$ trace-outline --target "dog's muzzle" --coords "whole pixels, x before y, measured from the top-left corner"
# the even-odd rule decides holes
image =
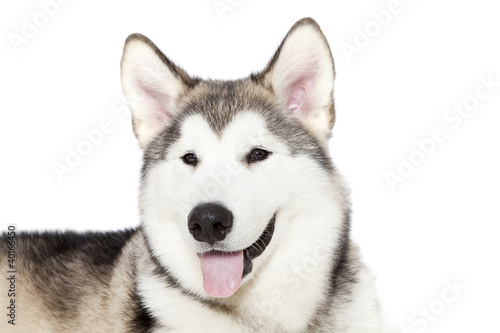
[[[253,244],[245,249],[233,252],[215,251],[211,251],[199,254],[201,261],[201,266],[203,277],[203,285],[206,292],[213,297],[228,297],[235,293],[239,287],[242,279],[252,271],[253,265],[252,260],[261,255],[269,244],[272,238],[275,227],[276,214],[274,214],[261,235]],[[233,215],[227,208],[220,204],[216,203],[203,203],[195,207],[188,216],[188,229],[195,240],[212,245],[225,239],[227,235],[231,230],[233,223]]]

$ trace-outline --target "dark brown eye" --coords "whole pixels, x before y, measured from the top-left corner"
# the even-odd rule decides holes
[[[190,165],[195,166],[199,163],[198,162],[197,156],[193,153],[186,153],[182,158],[182,159],[184,163]]]
[[[254,148],[247,157],[247,163],[253,163],[261,161],[266,159],[271,153],[263,149],[258,148]]]

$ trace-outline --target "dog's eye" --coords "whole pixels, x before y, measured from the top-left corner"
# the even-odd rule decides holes
[[[253,163],[261,161],[266,159],[271,153],[265,150],[258,148],[254,148],[247,157],[247,163]]]
[[[186,164],[190,165],[195,166],[198,164],[198,160],[197,156],[193,153],[186,153],[182,158],[183,162]]]

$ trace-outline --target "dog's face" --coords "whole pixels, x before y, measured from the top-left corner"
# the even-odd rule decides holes
[[[127,40],[122,61],[122,85],[133,115],[134,131],[144,152],[144,161],[140,202],[143,229],[154,255],[187,289],[199,294],[205,293],[214,297],[229,297],[251,276],[272,252],[275,243],[287,241],[285,229],[278,226],[300,212],[309,210],[318,199],[308,196],[303,189],[312,186],[322,187],[322,178],[331,167],[326,149],[334,117],[332,96],[334,72],[330,50],[317,24],[310,19],[304,19],[294,25],[264,71],[239,81],[205,81],[191,77],[167,59],[151,41],[142,35],[131,35]]]

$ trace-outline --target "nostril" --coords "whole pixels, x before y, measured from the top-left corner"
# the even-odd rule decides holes
[[[196,223],[189,227],[189,228],[192,234],[200,234],[202,232],[202,228],[200,224]]]
[[[221,222],[216,222],[213,227],[214,232],[221,234],[224,234],[228,228],[229,227],[224,226]]]

